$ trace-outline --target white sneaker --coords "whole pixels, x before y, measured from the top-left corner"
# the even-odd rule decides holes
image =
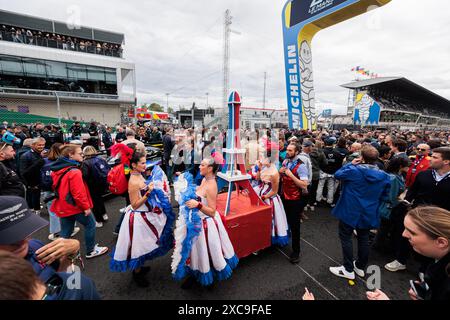
[[[310,206],[310,211],[313,212],[315,211],[315,206]]]
[[[77,234],[79,234],[77,233],[81,230],[80,229],[79,227],[74,227],[74,229],[71,235],[71,237],[73,237]]]
[[[96,222],[96,228],[102,228],[103,227],[103,223],[101,222]]]
[[[107,253],[108,252],[108,248],[106,247],[101,247],[96,244],[93,251],[90,253],[86,255],[86,259],[91,259],[102,255]]]
[[[341,267],[331,267],[329,268],[330,272],[339,277],[344,278],[351,280],[354,280],[355,278],[355,273],[353,272],[347,272],[344,266],[339,266]]]
[[[365,276],[365,274],[364,270],[357,268],[356,263],[356,261],[353,262],[354,267],[354,271],[356,274],[357,275],[362,278],[366,277]]]
[[[106,214],[105,213],[102,217],[104,221],[108,221],[109,219],[108,215]]]
[[[49,234],[48,238],[50,241],[54,241],[60,237],[59,234],[55,233],[51,234]]]
[[[304,212],[307,212],[309,208],[309,206],[307,206],[304,208]]]
[[[406,265],[401,264],[399,261],[396,260],[392,262],[385,265],[385,269],[389,270],[387,271],[395,272],[399,271],[406,270]]]

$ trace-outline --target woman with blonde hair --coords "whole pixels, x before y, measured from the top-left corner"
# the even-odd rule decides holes
[[[424,256],[434,259],[434,263],[430,264],[425,274],[424,278],[419,281],[410,281],[410,287],[409,294],[412,300],[450,301],[450,212],[442,208],[429,206],[430,207],[418,207],[408,212],[404,221],[405,229],[403,233],[403,237],[407,238],[415,251]],[[370,300],[390,300],[385,293],[378,289],[374,291],[367,292],[367,298]],[[302,300],[315,300],[314,296],[307,288]]]
[[[436,207],[419,207],[410,211],[406,216],[404,221],[405,229],[403,233],[403,237],[407,238],[415,251],[424,256],[434,259],[435,262],[430,265],[425,273],[424,279],[411,283],[409,294],[412,300],[427,300],[450,301],[450,212],[444,209]],[[387,300],[389,299],[380,289],[373,292],[368,292],[367,296],[369,300]]]
[[[64,145],[60,143],[54,143],[51,147],[48,153],[46,158],[44,158],[45,163],[41,170],[41,187],[44,193],[43,198],[45,199],[49,199],[53,193],[52,190],[51,166],[56,162],[61,155],[61,150]],[[49,214],[49,222],[50,220],[49,229],[50,227],[48,239],[52,241],[56,240],[60,235],[61,227],[60,220],[53,211],[50,210],[53,200],[49,200],[51,201],[46,202],[47,210]],[[80,231],[80,227],[74,227],[74,232],[70,235],[73,237]]]

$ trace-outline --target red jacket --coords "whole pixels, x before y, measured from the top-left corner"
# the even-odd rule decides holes
[[[419,163],[419,156],[417,156],[410,168],[407,174],[406,181],[406,186],[407,188],[411,187],[414,183],[416,178],[419,173],[425,171],[429,169],[431,164],[431,158],[428,156],[424,157]]]
[[[86,210],[93,208],[93,204],[87,185],[83,180],[81,170],[77,169],[73,169],[63,177],[58,191],[59,193],[59,199],[55,199],[52,204],[50,210],[56,214],[59,217],[63,218],[82,213]],[[51,176],[53,181],[53,190],[56,186],[60,177],[68,168],[67,167],[60,170],[51,172]],[[75,205],[68,203],[69,189]]]

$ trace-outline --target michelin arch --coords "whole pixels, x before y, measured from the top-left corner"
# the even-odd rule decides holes
[[[376,7],[381,7],[392,0],[289,0],[284,7],[282,16],[285,60],[287,100],[289,119],[289,128],[294,129],[315,129],[317,120],[316,115],[312,48],[311,44],[314,37],[319,31],[369,11]]]

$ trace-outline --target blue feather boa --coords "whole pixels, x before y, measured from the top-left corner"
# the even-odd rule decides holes
[[[196,189],[196,185],[194,182],[193,176],[189,173],[184,173],[184,177],[188,183],[187,188],[180,196],[179,202],[180,206],[179,215],[182,215],[186,223],[187,232],[186,233],[186,237],[182,244],[181,259],[173,275],[175,280],[180,281],[188,275],[190,269],[186,266],[186,262],[189,257],[194,241],[200,235],[202,221],[197,208],[190,209],[184,204],[191,199],[197,200]]]
[[[202,221],[197,208],[189,209],[185,204],[188,200],[197,199],[196,189],[197,189],[193,176],[185,172],[184,177],[188,184],[187,188],[184,192],[180,194],[180,198],[179,202],[180,206],[180,210],[179,214],[183,216],[186,224],[186,238],[183,240],[181,254],[181,259],[173,274],[173,278],[178,281],[180,281],[189,275],[195,277],[198,282],[203,286],[210,286],[215,280],[222,281],[231,277],[233,269],[237,267],[239,260],[236,255],[230,259],[226,259],[227,265],[223,270],[219,271],[213,269],[206,273],[202,273],[197,270],[193,270],[185,264],[189,257],[192,247],[200,233],[202,228]]]
[[[166,255],[173,247],[174,243],[173,230],[173,224],[175,220],[175,217],[170,200],[162,190],[158,189],[154,189],[150,194],[148,202],[154,207],[160,208],[167,218],[165,226],[159,240],[159,247],[151,252],[138,258],[124,261],[117,261],[113,259],[115,250],[113,251],[110,263],[110,270],[113,272],[125,272],[129,270],[135,270],[143,266],[146,261]],[[157,179],[162,179],[160,175],[154,175],[149,181],[154,181]]]

